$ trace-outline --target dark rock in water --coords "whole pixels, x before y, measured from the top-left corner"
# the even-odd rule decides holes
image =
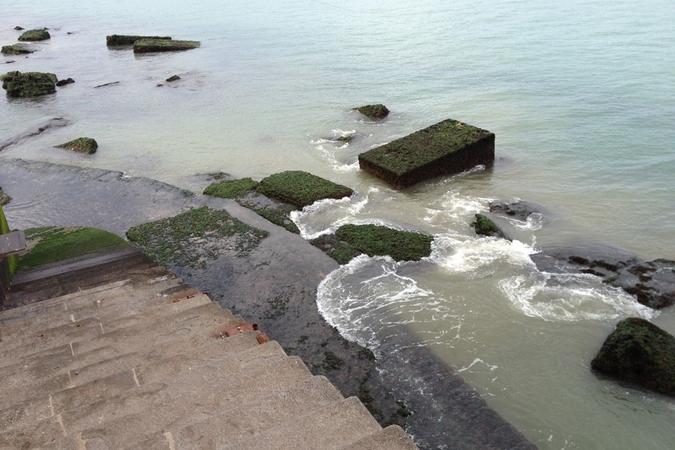
[[[133,49],[135,53],[148,53],[159,52],[182,51],[198,48],[201,42],[195,41],[164,39],[140,39],[135,42]]]
[[[354,109],[369,118],[375,120],[379,120],[387,117],[390,112],[386,106],[381,104],[375,104],[373,105],[367,105],[355,108]]]
[[[71,78],[66,78],[68,79],[63,79],[58,81],[56,84],[57,87],[60,87],[75,83],[75,80]]]
[[[3,82],[2,87],[6,90],[9,97],[20,98],[33,97],[51,94],[56,92],[55,84],[57,80],[56,75],[51,73],[31,72],[16,72],[9,72],[0,78]]]
[[[115,82],[110,82],[94,86],[94,88],[99,88],[106,87],[119,84],[121,82],[119,81],[113,81]]]
[[[13,60],[8,60],[10,61],[5,61],[5,64],[11,64],[16,62]]]
[[[521,221],[526,221],[531,214],[537,213],[541,214],[543,213],[543,209],[531,203],[523,201],[510,202],[494,201],[489,204],[489,209],[491,213],[503,215]]]
[[[19,31],[25,30],[24,29],[24,28],[20,26],[16,26],[15,25],[14,30]]]
[[[81,137],[76,139],[60,145],[55,147],[60,148],[71,150],[79,153],[94,154],[98,147],[98,145],[95,139],[86,137]]]
[[[181,77],[177,75],[173,75],[165,80],[167,82],[173,82],[177,81],[181,79]]]
[[[675,396],[675,337],[647,321],[639,318],[629,318],[620,322],[604,343],[596,357],[592,360],[591,367],[598,372],[625,382],[634,383],[645,388],[667,395]]]
[[[477,234],[480,235],[496,237],[508,239],[505,233],[489,218],[482,214],[476,214],[474,222],[471,224]]]
[[[134,45],[136,41],[143,39],[155,39],[170,40],[173,38],[169,36],[153,36],[131,35],[110,35],[106,37],[106,42],[107,46],[113,47],[118,46],[130,46]]]
[[[533,260],[540,270],[551,272],[566,273],[586,273],[598,276],[607,284],[621,288],[626,292],[635,296],[640,303],[655,309],[659,309],[675,304],[675,261],[660,259],[652,261],[644,261],[627,252],[610,247],[589,245],[584,247],[554,248],[544,249],[541,254],[532,255]]]
[[[3,206],[7,204],[11,201],[11,197],[5,193],[3,189],[0,186],[0,206]]]
[[[494,147],[495,135],[488,131],[454,120],[447,120],[361,154],[358,156],[360,168],[382,179],[397,188],[403,188],[437,176],[462,172],[478,165],[491,166],[494,160]]]
[[[20,41],[40,41],[47,40],[51,37],[49,33],[46,29],[35,29],[33,30],[26,31],[17,39]]]
[[[340,199],[346,197],[350,197],[353,193],[352,189],[335,183],[330,181],[303,171],[286,171],[269,176],[263,179],[257,188],[258,192],[271,198],[294,205],[300,209],[322,199]]]
[[[44,132],[53,128],[68,126],[68,121],[59,117],[53,117],[41,120],[27,128],[25,131],[1,141],[0,142],[0,150],[4,150],[4,149],[17,144],[27,139],[41,134]]]
[[[24,44],[13,44],[11,45],[3,46],[0,53],[7,55],[21,55],[34,53],[36,50]]]

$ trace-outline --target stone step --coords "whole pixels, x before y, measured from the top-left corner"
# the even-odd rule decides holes
[[[200,449],[216,448],[232,434],[253,433],[257,430],[269,428],[276,423],[281,412],[286,416],[301,415],[307,410],[320,407],[343,400],[342,394],[323,376],[314,376],[308,379],[289,385],[288,389],[276,391],[260,386],[258,390],[250,393],[246,392],[234,399],[224,399],[219,402],[220,407],[213,410],[213,416],[207,420],[192,424],[188,424],[183,421],[179,422],[143,438],[141,441],[132,443],[127,449],[170,449],[172,444],[177,449],[201,448]]]
[[[391,425],[376,433],[370,435],[348,446],[344,447],[345,450],[417,450],[416,446],[406,432],[400,427],[396,425]]]

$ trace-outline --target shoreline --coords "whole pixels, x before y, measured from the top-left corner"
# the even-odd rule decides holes
[[[445,444],[449,448],[535,448],[527,439],[488,406],[478,393],[450,368],[425,349],[417,348],[377,362],[372,352],[344,338],[320,316],[316,301],[316,290],[319,284],[338,264],[307,241],[271,223],[232,200],[206,197],[148,178],[127,177],[118,172],[4,158],[0,174],[3,188],[15,199],[6,208],[8,219],[13,226],[21,228],[43,225],[83,225],[99,227],[121,235],[131,226],[174,215],[187,209],[203,206],[225,210],[234,217],[269,234],[251,254],[245,257],[225,254],[201,268],[169,266],[181,277],[245,319],[257,323],[280,343],[288,353],[300,356],[315,374],[327,376],[346,396],[355,395],[361,398],[381,424],[401,424],[417,439],[421,448],[436,448]],[[387,369],[405,365],[410,376],[405,379],[393,375]],[[416,392],[420,379],[434,392],[431,397]],[[61,204],[62,198],[68,198],[67,206]],[[98,205],[93,215],[91,204]],[[116,211],[125,211],[121,218]]]

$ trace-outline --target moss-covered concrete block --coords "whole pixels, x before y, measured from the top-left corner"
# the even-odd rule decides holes
[[[386,118],[390,112],[386,106],[382,104],[375,104],[373,105],[365,105],[354,109],[362,114],[367,117],[374,120],[380,120]]]
[[[323,251],[340,264],[346,264],[354,258],[362,254],[364,254],[346,242],[339,240],[335,235],[332,234],[328,235],[323,235],[309,242]]]
[[[98,145],[95,139],[87,137],[81,137],[57,146],[56,147],[70,150],[75,152],[89,154],[93,154],[98,150]]]
[[[41,41],[50,39],[50,33],[45,29],[35,29],[26,31],[19,36],[18,41]]]
[[[675,337],[647,321],[639,318],[629,318],[620,322],[604,343],[596,357],[592,361],[591,366],[593,370],[622,381],[634,383],[643,387],[666,395],[675,396]]]
[[[20,98],[34,97],[51,94],[56,92],[56,85],[57,79],[56,75],[51,73],[31,72],[22,72],[16,71],[7,73],[1,77],[3,90],[5,89],[9,97]]]
[[[26,45],[22,44],[13,44],[9,45],[3,46],[0,52],[5,55],[21,55],[34,53],[36,50]]]
[[[495,135],[488,131],[457,121],[449,119],[359,155],[359,164],[362,169],[382,179],[397,188],[403,188],[437,176],[462,172],[478,165],[490,166],[494,160],[494,149]]]
[[[213,183],[206,188],[203,193],[207,195],[225,198],[235,199],[256,189],[258,185],[258,182],[250,178],[245,178],[241,179],[220,181]]]
[[[195,41],[164,39],[142,39],[135,41],[133,49],[135,53],[169,52],[172,51],[183,51],[198,48],[201,42]]]
[[[339,199],[353,195],[352,189],[335,183],[304,171],[286,171],[264,178],[259,184],[257,191],[267,196],[296,206],[302,208],[322,199]]]
[[[7,204],[11,201],[11,197],[7,194],[4,191],[0,186],[0,206],[3,206]]]
[[[491,219],[486,216],[482,214],[476,214],[475,219],[472,225],[475,231],[478,235],[497,237],[508,239],[506,235]]]
[[[173,38],[169,36],[128,35],[110,35],[106,36],[106,45],[112,47],[121,46],[131,46],[135,44],[135,42],[143,39],[164,40],[170,40]]]

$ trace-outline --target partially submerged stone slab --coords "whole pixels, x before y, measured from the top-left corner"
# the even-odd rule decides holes
[[[0,52],[5,55],[21,55],[34,53],[36,50],[24,44],[15,44],[3,46]]]
[[[390,112],[386,106],[382,104],[374,104],[372,105],[365,105],[354,109],[362,114],[367,117],[374,120],[378,120],[386,118]]]
[[[56,93],[56,88],[55,84],[57,80],[56,75],[51,73],[31,72],[20,72],[16,71],[7,73],[1,77],[3,89],[7,90],[7,96],[18,98],[33,97]]]
[[[200,42],[196,41],[164,39],[142,39],[136,41],[133,48],[135,53],[167,52],[172,51],[183,51],[197,48],[200,46]]]
[[[98,145],[95,139],[87,137],[81,137],[57,146],[55,147],[60,148],[66,149],[80,153],[93,154],[97,151]]]
[[[170,40],[173,38],[169,36],[159,36],[137,35],[110,35],[106,36],[106,45],[112,47],[119,46],[130,46],[134,45],[138,41],[144,39],[153,39]]]
[[[490,166],[494,160],[494,147],[495,135],[490,132],[452,119],[448,119],[429,127],[366,152],[359,155],[359,164],[362,169],[382,179],[397,188],[403,188],[437,176],[462,172],[478,165]]]
[[[256,190],[267,196],[296,206],[302,208],[322,199],[340,199],[346,197],[350,197],[353,193],[352,189],[335,183],[304,171],[287,171],[275,174],[263,179]]]
[[[257,188],[258,182],[250,178],[242,178],[244,179],[226,180],[213,183],[206,188],[203,193],[207,195],[225,198],[235,199]]]
[[[45,29],[34,29],[23,32],[18,39],[20,41],[41,41],[50,39],[50,33]]]
[[[593,370],[625,382],[634,383],[643,387],[666,395],[675,396],[675,337],[644,319],[636,318],[629,318],[620,322],[604,343],[598,354],[592,361],[591,366]]]
[[[482,214],[475,214],[475,221],[471,224],[477,234],[480,235],[508,239],[505,233],[495,224],[493,220]]]

